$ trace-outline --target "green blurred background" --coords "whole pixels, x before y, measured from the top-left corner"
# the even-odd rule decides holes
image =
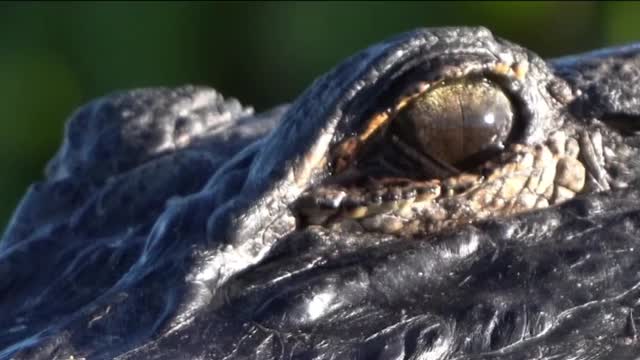
[[[355,51],[395,33],[421,26],[485,25],[499,35],[526,46],[544,57],[552,57],[599,47],[640,40],[640,3],[618,2],[422,2],[345,2],[337,3],[289,2],[261,3],[226,2],[203,3],[199,2],[153,3],[148,2],[38,3],[0,3],[0,170],[0,231],[4,227],[17,203],[29,184],[42,178],[44,166],[60,144],[65,118],[77,107],[95,97],[121,89],[152,86],[174,86],[189,83],[213,86],[227,95],[236,97],[260,111],[278,103],[289,101],[307,86],[312,79]]]

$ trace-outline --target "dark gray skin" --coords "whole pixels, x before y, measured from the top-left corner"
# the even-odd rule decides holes
[[[434,359],[633,359],[640,353],[637,330],[640,313],[640,169],[638,161],[640,113],[640,46],[630,46],[545,62],[530,51],[500,39],[480,27],[414,30],[373,46],[349,58],[315,82],[290,105],[259,114],[207,88],[149,89],[116,94],[94,101],[78,110],[69,120],[62,147],[47,168],[46,179],[30,188],[16,212],[0,245],[0,359],[184,359],[276,358]],[[601,134],[604,145],[617,151],[601,165],[588,167],[589,187],[584,193],[560,205],[502,218],[489,219],[414,238],[371,233],[340,233],[317,227],[298,227],[291,205],[303,191],[331,176],[330,164],[317,161],[342,139],[358,131],[369,114],[393,95],[395,86],[418,77],[426,79],[459,77],[478,73],[493,77],[497,62],[527,62],[528,70],[523,78],[499,80],[517,105],[520,128],[514,143],[539,144],[553,129],[566,128]],[[588,159],[588,136],[579,149]]]

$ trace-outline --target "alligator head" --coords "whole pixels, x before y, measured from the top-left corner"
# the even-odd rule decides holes
[[[640,46],[630,46],[548,61],[481,28],[442,28],[411,31],[362,50],[319,78],[292,103],[258,114],[209,88],[147,89],[115,94],[94,101],[75,112],[68,123],[62,147],[47,168],[46,178],[28,189],[0,244],[0,358],[32,359],[57,358],[121,359],[338,358],[520,359],[525,358],[633,358],[640,350],[636,330],[640,300],[640,200],[638,152],[640,148]]]

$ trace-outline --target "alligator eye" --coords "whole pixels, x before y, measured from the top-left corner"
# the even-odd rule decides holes
[[[512,128],[513,112],[511,102],[499,87],[485,78],[475,80],[461,80],[443,84],[426,92],[415,99],[404,108],[391,123],[389,130],[401,140],[418,150],[435,162],[460,168],[480,157],[485,153],[502,149]]]

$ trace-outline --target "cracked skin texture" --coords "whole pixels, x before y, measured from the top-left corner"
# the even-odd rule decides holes
[[[496,37],[484,28],[420,29],[391,38],[353,55],[321,77],[290,104],[259,114],[209,88],[145,89],[113,94],[84,105],[69,118],[62,147],[48,165],[45,180],[31,186],[15,213],[0,246],[0,358],[31,359],[220,359],[243,358],[270,359],[390,358],[477,359],[635,359],[640,351],[637,329],[640,319],[640,173],[638,164],[640,105],[640,47],[636,45],[546,61],[528,50]],[[509,141],[527,148],[546,143],[553,132],[562,131],[578,145],[578,161],[586,168],[584,189],[548,207],[466,221],[445,229],[408,236],[380,231],[355,231],[297,224],[293,203],[305,193],[324,184],[335,173],[331,156],[345,139],[362,133],[384,102],[393,101],[397,86],[419,79],[425,82],[479,75],[498,81],[517,109],[518,131]]]

